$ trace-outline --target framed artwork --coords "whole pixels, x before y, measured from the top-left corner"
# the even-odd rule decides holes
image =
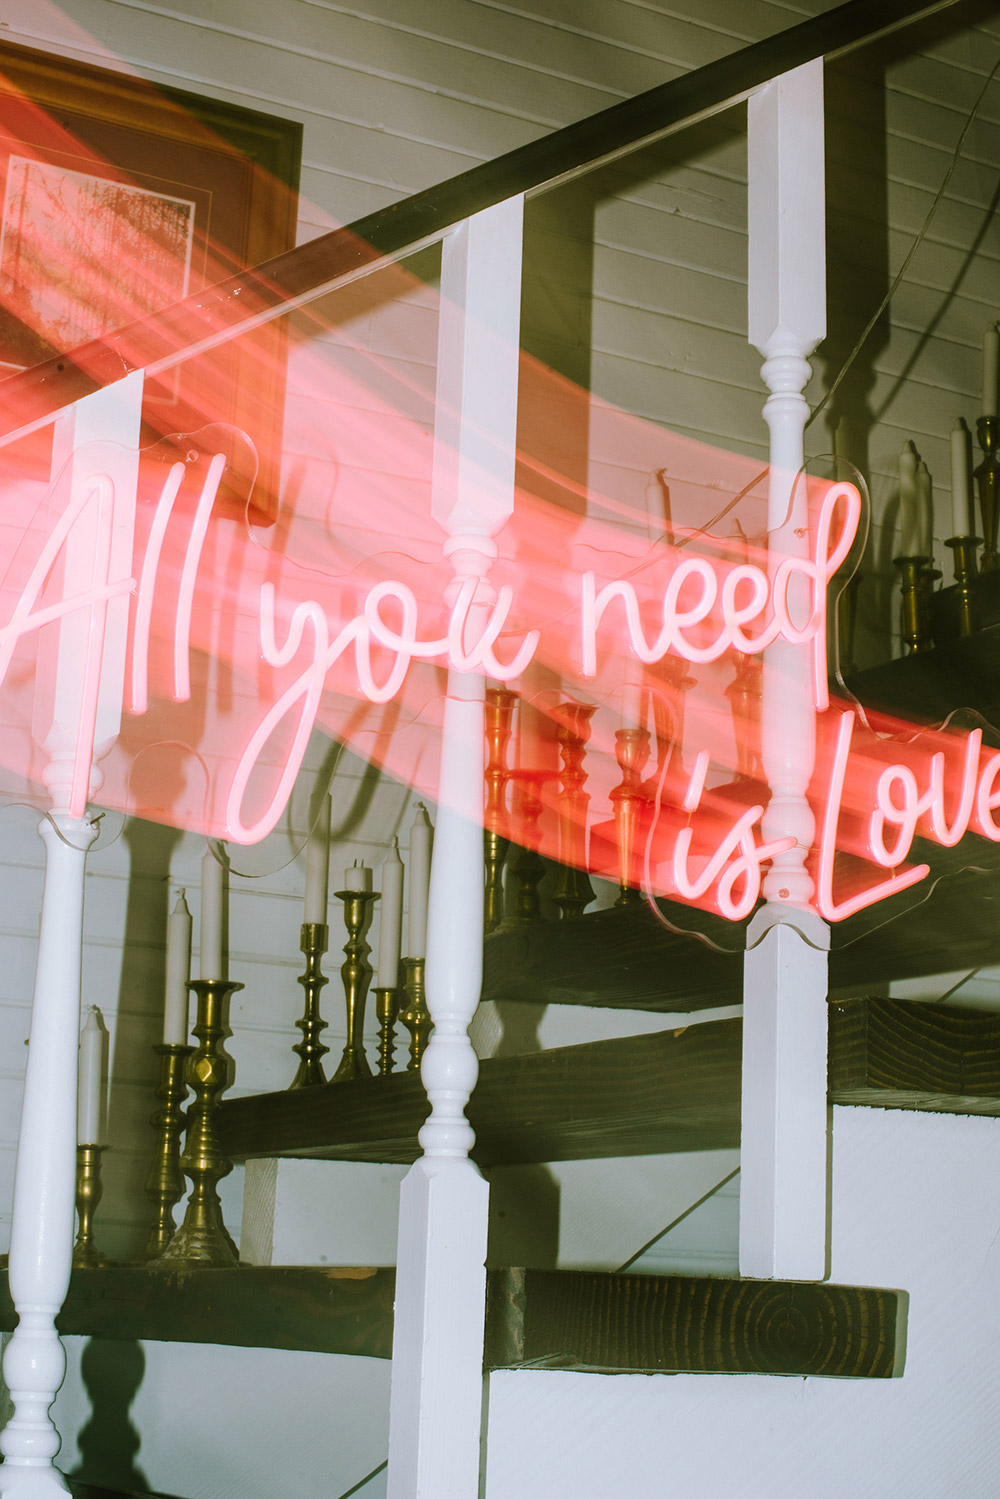
[[[33,365],[150,314],[234,272],[264,262],[294,245],[301,142],[300,124],[180,91],[161,89],[130,75],[3,43],[0,59],[0,376]],[[284,390],[284,333],[274,323],[187,362],[145,387],[144,424],[148,441],[222,422],[246,432],[259,457],[253,507],[260,518],[274,511],[280,462]]]

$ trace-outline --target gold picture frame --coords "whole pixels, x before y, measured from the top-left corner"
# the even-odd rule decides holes
[[[155,311],[235,271],[260,264],[294,246],[302,125],[242,107],[151,84],[136,76],[9,44],[0,44],[0,374],[28,367]],[[257,519],[274,514],[277,500],[285,383],[284,331],[273,323],[185,363],[162,378],[148,380],[143,410],[145,441],[194,431],[210,422],[225,422],[247,433],[260,464],[252,499]],[[44,462],[37,437],[29,453]]]

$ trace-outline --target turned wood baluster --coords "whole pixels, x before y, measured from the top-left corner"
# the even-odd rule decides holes
[[[567,701],[559,705],[555,715],[559,726],[557,735],[562,761],[562,787],[559,798],[560,874],[554,897],[563,918],[581,914],[593,898],[593,889],[587,872],[587,814],[590,798],[585,789],[586,773],[583,767],[586,748],[590,735],[590,720],[595,710],[593,706]]]

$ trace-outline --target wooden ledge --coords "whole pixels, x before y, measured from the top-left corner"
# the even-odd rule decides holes
[[[488,1368],[538,1368],[600,1372],[741,1373],[883,1378],[894,1375],[898,1297],[896,1292],[834,1285],[729,1279],[509,1269],[495,1272],[489,1283],[487,1362]]]
[[[649,1034],[485,1061],[467,1112],[476,1134],[475,1159],[483,1165],[586,1159],[739,1147],[742,1019],[734,1018]],[[829,1099],[834,1103],[1000,1116],[1000,1015],[909,1002],[872,999],[837,1002],[830,1006]],[[225,1101],[220,1111],[225,1146],[231,1158],[284,1155],[376,1162],[410,1163],[419,1153],[417,1134],[429,1107],[418,1077],[410,1072],[384,1078],[334,1083]]]
[[[883,1378],[894,1374],[899,1295],[895,1291],[839,1286],[697,1277],[666,1277],[511,1268],[488,1271],[485,1365],[487,1369],[532,1367],[605,1373],[650,1372],[751,1373]],[[390,1268],[241,1267],[227,1270],[155,1271],[143,1267],[111,1267],[73,1272],[68,1300],[57,1322],[60,1332],[106,1339],[212,1343],[391,1358],[395,1270]],[[11,1330],[16,1320],[4,1277],[0,1299],[0,1330]],[[83,1490],[86,1499],[99,1499],[103,1492]]]

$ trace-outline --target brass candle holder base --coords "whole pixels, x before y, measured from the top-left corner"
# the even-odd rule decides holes
[[[76,1187],[76,1206],[78,1217],[78,1232],[73,1251],[72,1264],[74,1268],[94,1268],[107,1265],[109,1261],[106,1256],[95,1248],[93,1240],[93,1218],[103,1193],[101,1178],[101,1153],[105,1147],[94,1144],[79,1144],[77,1148]]]
[[[212,980],[198,979],[188,985],[197,996],[197,1019],[192,1031],[201,1044],[187,1059],[186,1078],[194,1096],[187,1113],[187,1136],[179,1164],[192,1183],[184,1221],[151,1267],[168,1269],[176,1266],[229,1267],[238,1265],[238,1251],[223,1222],[217,1183],[232,1170],[232,1163],[223,1153],[218,1124],[219,1100],[230,1082],[232,1063],[222,1044],[231,1033],[228,1022],[230,997],[244,986],[224,979]]]
[[[301,1058],[290,1088],[298,1088],[320,1084],[326,1081],[321,1059],[330,1050],[320,1039],[320,1033],[327,1027],[319,1012],[320,993],[329,980],[321,971],[321,960],[328,947],[329,929],[326,923],[306,923],[301,926],[300,948],[306,959],[305,971],[297,980],[303,987],[305,995],[305,1009],[302,1017],[295,1024],[302,1032],[302,1040],[291,1049]]]
[[[159,1044],[153,1048],[160,1057],[160,1076],[156,1096],[163,1105],[149,1118],[156,1137],[153,1159],[144,1189],[154,1204],[153,1226],[143,1254],[145,1261],[161,1255],[176,1232],[172,1209],[184,1194],[185,1182],[180,1167],[180,1140],[185,1118],[182,1105],[188,1091],[184,1076],[186,1062],[194,1050],[189,1045]]]
[[[376,1013],[379,1023],[378,1055],[379,1059],[378,1076],[387,1076],[393,1072],[394,1064],[394,1028],[398,1006],[398,992],[396,988],[379,986],[375,988],[376,1002]]]
[[[914,556],[895,557],[893,564],[900,570],[902,602],[902,636],[911,653],[925,652],[933,647],[927,626],[926,591],[923,575],[928,568],[930,559],[925,556]]]
[[[365,960],[369,949],[363,935],[368,919],[370,905],[380,897],[372,891],[343,891],[336,892],[336,897],[344,902],[344,916],[349,938],[343,949],[347,957],[341,968],[346,1004],[346,1043],[340,1062],[332,1079],[335,1083],[373,1076],[364,1048],[363,1029],[366,996],[372,970]]]
[[[980,539],[973,536],[957,536],[947,540],[946,545],[953,550],[954,558],[954,576],[958,597],[959,635],[965,637],[974,633],[976,628],[972,596],[972,581],[975,575],[976,548]]]
[[[407,1071],[418,1071],[434,1024],[425,1003],[424,977],[425,959],[402,959],[405,975],[403,987],[404,1008],[398,1017],[401,1024],[410,1032],[411,1039]]]
[[[616,730],[616,758],[623,775],[622,781],[610,794],[614,812],[618,849],[620,892],[615,904],[621,906],[642,900],[641,892],[632,886],[632,877],[643,819],[648,800],[642,784],[642,772],[650,755],[650,733],[642,727]]]

